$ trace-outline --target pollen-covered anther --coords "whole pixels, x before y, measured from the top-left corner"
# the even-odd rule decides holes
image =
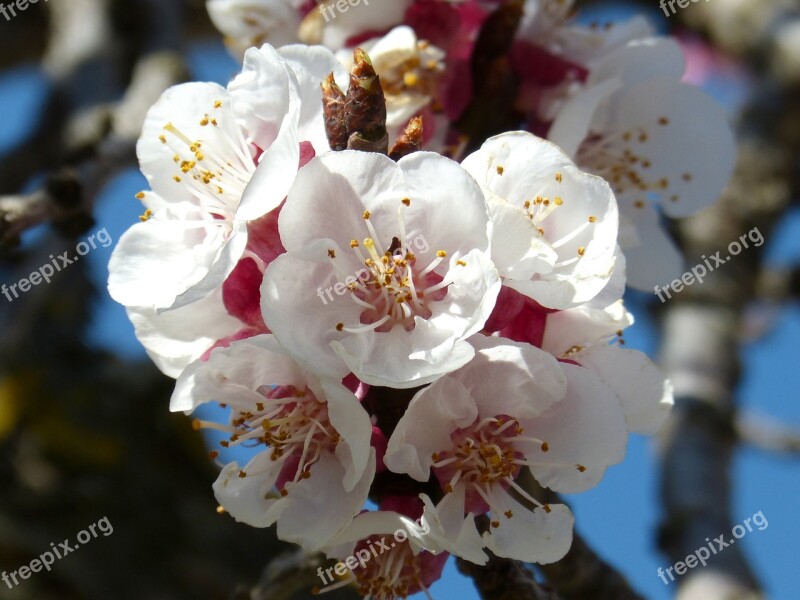
[[[403,78],[404,84],[408,87],[414,87],[418,85],[420,80],[419,76],[415,72],[409,71],[403,74]]]

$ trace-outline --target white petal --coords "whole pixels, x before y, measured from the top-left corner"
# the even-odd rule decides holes
[[[294,74],[272,46],[265,45],[258,49],[253,48],[247,51],[242,72],[228,86],[235,110],[253,142],[266,152],[260,158],[259,166],[245,192],[236,215],[238,219],[250,220],[258,218],[278,206],[289,191],[299,165],[300,151],[297,129],[301,112],[299,86]]]
[[[399,473],[407,473],[416,480],[425,482],[429,479],[433,453],[452,447],[450,434],[457,429],[466,427],[474,422],[478,415],[476,404],[462,384],[449,377],[443,377],[415,395],[405,413],[398,423],[389,441],[384,461],[389,470]]]
[[[526,434],[540,439],[548,444],[549,449],[546,453],[537,446],[527,453],[527,459],[537,465],[531,467],[531,472],[542,485],[559,492],[576,493],[589,489],[599,482],[608,466],[621,462],[624,457],[627,438],[627,428],[619,397],[590,369],[569,364],[561,364],[562,368],[567,376],[568,386],[566,396],[547,413],[534,419],[522,422]]]
[[[677,218],[690,215],[716,202],[733,171],[736,155],[736,147],[724,108],[698,88],[665,78],[658,78],[636,86],[627,91],[615,102],[613,122],[640,128],[648,133],[648,140],[636,147],[636,152],[650,160],[653,166],[647,172],[648,179],[655,181],[666,179],[669,185],[661,192],[662,207],[669,216]],[[657,122],[663,117],[669,121],[665,127]]]
[[[281,343],[293,356],[313,365],[318,374],[340,379],[348,373],[348,368],[330,347],[330,342],[343,335],[335,329],[338,322],[357,322],[362,309],[347,298],[337,298],[334,302],[329,300],[326,290],[332,290],[338,281],[330,264],[307,262],[289,254],[284,254],[275,259],[266,269],[261,289],[262,311],[265,323]]]
[[[646,37],[632,40],[597,60],[592,62],[590,75],[587,84],[592,86],[611,78],[620,77],[624,86],[628,87],[658,77],[667,77],[678,82],[684,74],[685,64],[683,53],[678,43],[670,37]]]
[[[558,312],[548,315],[542,345],[542,349],[556,356],[561,356],[576,347],[588,346],[595,343],[609,340],[615,337],[619,331],[624,330],[634,323],[633,316],[626,309],[621,299],[604,306],[594,300],[576,308]]]
[[[370,445],[372,426],[369,415],[363,408],[354,394],[338,382],[328,380],[320,382],[327,402],[329,419],[332,425],[340,435],[341,439],[336,449],[336,456],[347,469],[342,480],[342,485],[347,492],[352,491],[363,475],[367,467],[370,454]]]
[[[326,18],[322,41],[323,45],[333,49],[338,49],[344,46],[349,38],[364,32],[385,30],[402,22],[406,10],[412,4],[414,0],[392,0],[388,3],[384,0],[378,9],[369,3],[374,0],[363,1],[357,4],[343,4],[344,10],[339,9],[339,5],[333,6],[327,11],[322,12]]]
[[[574,518],[568,507],[562,504],[549,505],[550,511],[538,507],[532,512],[512,498],[506,491],[494,486],[492,490],[493,505],[499,511],[496,516],[500,526],[482,534],[486,545],[495,555],[531,563],[549,564],[562,559],[571,546]],[[510,510],[513,516],[509,518],[504,513]]]
[[[368,198],[397,193],[396,207],[405,195],[402,190],[402,173],[388,157],[379,154],[350,151],[341,151],[316,157],[300,171],[280,215],[279,224],[281,239],[287,251],[307,260],[327,261],[328,249],[349,249],[350,242],[353,238],[360,240],[369,235],[362,217],[364,210],[369,208],[364,201]]]
[[[448,329],[435,327],[430,320],[415,318],[415,329],[409,333],[399,324],[390,331],[381,333],[351,334],[330,343],[332,349],[359,379],[371,385],[388,386],[403,389],[411,388],[426,384],[466,364],[475,355],[470,343],[460,340]]]
[[[232,343],[228,348],[217,348],[212,351],[207,361],[198,361],[189,366],[177,381],[170,406],[171,411],[191,411],[202,403],[212,400],[248,410],[258,402],[263,402],[264,397],[256,391],[264,385],[291,386],[304,389],[308,382],[308,375],[300,365],[288,356],[272,335],[261,335]]]
[[[203,280],[223,253],[230,230],[224,223],[202,218],[200,212],[189,205],[185,204],[166,209],[145,222],[135,224],[123,234],[113,252],[109,266],[109,294],[118,302],[126,306],[152,306],[163,308],[171,306],[176,298]]]
[[[176,183],[172,177],[184,175],[173,158],[177,154],[186,159],[193,156],[187,144],[165,130],[166,126],[171,125],[192,142],[201,141],[205,147],[211,148],[220,153],[224,152],[226,159],[231,151],[226,139],[240,136],[235,114],[231,111],[229,95],[225,88],[213,83],[192,82],[169,87],[147,113],[141,135],[137,143],[137,155],[141,169],[154,191],[169,203],[187,201],[196,204],[197,200],[186,183]],[[212,115],[217,118],[218,126],[200,125],[205,115]],[[214,109],[216,102],[222,102],[219,109]],[[241,158],[252,159],[248,156]]]
[[[490,337],[479,334],[468,339],[477,351],[474,359],[464,367],[448,376],[461,383],[474,400],[479,410],[479,417],[483,418],[504,415],[521,418],[531,418],[542,414],[563,397],[567,390],[566,376],[553,356],[529,344],[516,342],[500,337]]]
[[[277,532],[280,539],[298,544],[308,551],[315,552],[326,546],[351,523],[353,519],[362,509],[366,501],[375,471],[375,450],[371,449],[366,469],[357,484],[348,492],[341,486],[345,475],[345,468],[336,458],[329,454],[323,454],[311,469],[311,477],[286,485],[288,504],[279,517]],[[309,518],[315,515],[323,518]]]
[[[530,280],[535,274],[546,274],[551,272],[559,256],[545,238],[531,234],[531,223],[523,209],[501,200],[493,194],[487,198],[491,219],[494,227],[494,235],[492,241],[492,259],[504,275],[515,280]]]
[[[201,356],[217,341],[232,335],[242,328],[242,323],[227,313],[222,300],[222,289],[217,289],[200,301],[172,311],[158,313],[152,308],[137,307],[127,309],[128,316],[134,326],[136,336],[158,368],[167,375],[174,378],[178,377],[186,366]]]
[[[590,87],[583,89],[566,101],[557,114],[547,134],[548,139],[558,146],[571,157],[575,157],[580,145],[590,134],[592,124],[603,103],[607,101],[611,95],[620,89],[622,83],[619,77],[612,77]]]
[[[453,492],[446,494],[435,508],[425,493],[420,495],[425,507],[421,520],[424,527],[430,531],[424,537],[424,545],[427,550],[436,552],[445,551],[480,565],[486,564],[488,557],[483,550],[483,540],[476,526],[474,516],[471,512],[464,517],[465,501],[465,491],[463,486],[456,486]]]
[[[234,224],[227,238],[214,256],[203,277],[184,292],[176,297],[174,302],[166,310],[172,310],[186,306],[203,298],[216,289],[219,289],[241,259],[246,246],[248,233],[246,223],[241,221]]]
[[[330,150],[323,118],[321,83],[332,71],[337,82],[346,90],[348,82],[348,74],[344,67],[328,49],[321,46],[290,45],[280,48],[278,52],[295,74],[298,83],[301,100],[301,109],[298,128],[298,139],[311,142],[317,155]]]
[[[626,257],[627,284],[635,289],[650,292],[657,286],[665,286],[671,281],[680,277],[685,269],[684,258],[675,243],[666,231],[654,206],[650,203],[635,203],[626,199],[620,203],[623,214],[623,221],[627,226],[622,228],[625,234],[620,236],[620,243]]]
[[[276,46],[296,42],[300,23],[300,15],[296,7],[285,0],[261,0],[257,1],[229,0],[207,0],[206,5],[212,22],[226,37],[227,43],[235,49],[239,57],[250,47],[266,39]]]
[[[240,467],[235,463],[231,463],[224,467],[213,486],[216,499],[237,522],[242,522],[254,527],[268,527],[276,521],[287,505],[287,500],[279,496],[273,488],[280,471],[281,462],[271,461],[269,451],[264,451],[253,458],[244,470],[255,474],[240,478]]]
[[[599,344],[583,350],[576,358],[580,364],[593,370],[620,397],[629,431],[642,434],[654,434],[660,429],[667,417],[674,403],[671,383],[646,355],[636,350],[619,348],[611,345]]]

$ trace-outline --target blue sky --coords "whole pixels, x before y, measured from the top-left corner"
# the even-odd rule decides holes
[[[578,531],[608,560],[619,568],[646,597],[656,600],[669,599],[676,588],[667,588],[656,575],[656,568],[669,566],[654,548],[653,535],[660,513],[656,494],[657,468],[652,441],[633,435],[625,462],[609,470],[600,486],[584,494],[568,497],[576,514]],[[738,452],[734,465],[734,520],[740,522],[761,510],[770,524],[764,531],[755,530],[740,541],[772,597],[785,598],[796,596],[794,578],[797,557],[791,551],[800,537],[800,522],[796,517],[796,498],[800,497],[800,461],[765,454],[747,448]],[[739,393],[743,405],[800,428],[800,405],[797,391],[800,387],[800,371],[797,367],[796,339],[800,339],[800,310],[795,306],[775,316],[778,320],[768,336],[743,347],[743,358],[747,368]],[[87,257],[101,295],[94,308],[94,318],[89,335],[90,343],[129,357],[144,356],[122,308],[111,301],[105,292],[107,265],[113,246],[92,251]],[[0,104],[13,119],[4,119],[0,131],[0,150],[7,147],[31,128],[42,99],[44,82],[32,67],[0,74]],[[142,209],[133,194],[146,186],[140,174],[130,170],[117,177],[105,189],[96,209],[97,229],[106,228],[115,241],[137,219]],[[225,82],[238,68],[218,42],[192,45],[189,55],[195,79]],[[790,264],[800,259],[800,213],[794,212],[766,244],[772,264]],[[631,294],[628,302],[638,320],[625,334],[628,345],[654,355],[658,337],[643,305],[653,298]],[[430,590],[435,598],[478,599],[472,583],[459,575],[450,561],[444,578]],[[740,89],[730,82],[716,81],[712,92],[728,105],[738,104]],[[168,410],[168,398],[164,398],[164,410]]]

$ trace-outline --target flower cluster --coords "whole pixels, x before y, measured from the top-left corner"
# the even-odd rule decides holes
[[[328,46],[346,60],[356,45],[368,49],[387,90],[388,126],[401,129],[412,115],[426,116],[426,147],[459,159],[475,135],[469,126],[476,118],[467,109],[478,93],[494,99],[489,110],[503,109],[511,124],[497,130],[524,129],[558,144],[584,171],[606,178],[617,196],[621,217],[620,245],[628,256],[628,285],[645,291],[684,272],[682,255],[661,225],[662,217],[686,217],[714,203],[731,174],[735,158],[734,141],[723,109],[697,88],[681,82],[685,66],[682,51],[673,39],[657,35],[646,21],[638,17],[624,23],[579,25],[572,0],[525,0],[521,12],[517,3],[500,0],[377,0],[355,3],[332,19],[323,19],[326,6],[336,4],[331,0],[207,0],[210,15],[237,54],[257,40],[278,44],[297,41]],[[474,65],[493,64],[482,55],[501,56],[503,77],[486,78]],[[518,84],[511,98],[504,82],[511,78]]]
[[[193,83],[171,87],[149,112],[137,150],[151,189],[139,194],[146,213],[121,239],[111,261],[109,291],[126,308],[140,340],[160,369],[177,380],[170,409],[189,413],[212,401],[230,409],[228,423],[195,422],[227,433],[222,445],[259,448],[248,464],[227,463],[213,486],[217,501],[237,520],[260,528],[275,524],[280,538],[340,560],[401,529],[405,540],[352,573],[363,595],[387,600],[423,590],[438,578],[449,554],[483,565],[493,555],[546,564],[562,558],[571,544],[573,518],[568,508],[538,499],[530,479],[556,492],[577,493],[597,485],[608,467],[622,461],[629,432],[649,434],[659,429],[672,403],[671,385],[643,353],[624,348],[623,332],[634,320],[622,302],[627,270],[656,268],[651,251],[665,253],[666,236],[655,234],[658,201],[669,215],[684,215],[705,203],[723,185],[727,166],[700,172],[699,152],[728,133],[717,107],[679,80],[682,64],[673,42],[653,37],[639,21],[615,28],[580,28],[566,19],[570,2],[527,2],[507,49],[521,86],[512,106],[524,128],[452,146],[445,137],[468,122],[458,117],[480,89],[457,84],[501,2],[426,0],[357,5],[330,23],[321,23],[307,3],[210,1],[215,21],[235,39],[238,13],[252,27],[241,40],[243,47],[275,30],[288,36],[287,23],[333,48],[300,44],[246,49],[241,72],[227,86]],[[623,252],[647,240],[655,249]],[[700,119],[713,133],[696,131]]]

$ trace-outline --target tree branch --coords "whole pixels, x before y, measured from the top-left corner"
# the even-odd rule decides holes
[[[732,530],[730,465],[737,440],[735,427],[737,408],[735,391],[740,375],[739,349],[744,310],[755,297],[755,275],[760,270],[763,248],[751,247],[710,274],[702,285],[689,287],[664,306],[662,361],[675,386],[676,406],[661,436],[662,477],[661,488],[665,513],[658,542],[672,563],[681,561],[705,544],[706,539]],[[775,142],[776,125],[799,111],[787,98],[761,98],[772,106],[754,104],[743,122],[738,168],[720,203],[680,223],[678,229],[688,264],[699,263],[703,255],[711,256],[756,226],[767,241],[791,200],[792,147]],[[680,600],[721,600],[733,597],[761,598],[760,587],[739,545],[718,553],[706,568],[692,570],[678,580]]]
[[[775,453],[800,455],[800,430],[791,428],[774,419],[749,413],[739,415],[736,420],[735,427],[735,432],[741,443],[749,445],[757,449]]]

